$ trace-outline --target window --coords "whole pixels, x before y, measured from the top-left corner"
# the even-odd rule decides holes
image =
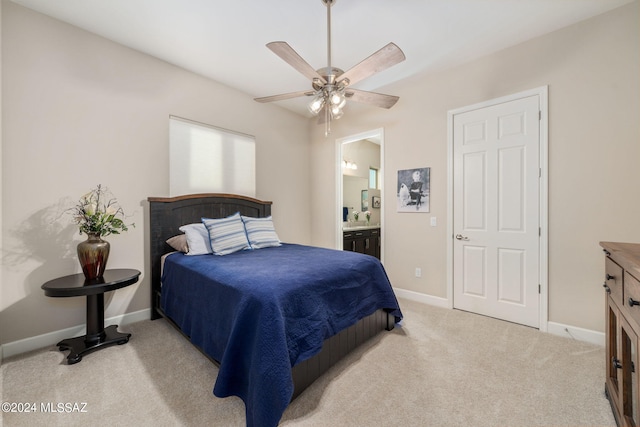
[[[171,116],[170,121],[170,195],[174,196],[194,193],[231,193],[255,197],[255,137],[214,127],[209,125]]]
[[[378,170],[370,167],[369,172],[369,188],[376,189],[380,188],[379,187],[378,182]]]

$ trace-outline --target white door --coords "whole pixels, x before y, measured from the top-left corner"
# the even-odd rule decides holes
[[[539,96],[535,95],[457,114],[453,118],[453,301],[455,308],[539,328],[540,281],[539,274],[540,215],[539,211],[540,177],[540,117]]]

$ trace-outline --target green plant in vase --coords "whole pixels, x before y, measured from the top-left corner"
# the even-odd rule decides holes
[[[77,250],[79,261],[86,279],[91,280],[101,278],[104,272],[110,251],[110,244],[101,238],[110,235],[128,231],[128,227],[134,227],[135,223],[127,225],[124,221],[125,214],[122,208],[106,187],[99,185],[94,189],[81,197],[76,205],[70,209],[74,222],[78,225],[80,234],[87,234],[87,240],[78,244]]]

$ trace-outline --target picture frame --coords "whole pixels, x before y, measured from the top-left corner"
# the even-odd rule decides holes
[[[417,168],[402,170],[398,170],[397,187],[397,212],[411,212],[426,213],[430,212],[430,167]]]
[[[378,209],[381,208],[381,198],[377,196],[372,196],[372,208]]]

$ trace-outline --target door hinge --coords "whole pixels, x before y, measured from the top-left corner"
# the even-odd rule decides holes
[[[539,227],[539,238],[541,235],[541,227]]]
[[[542,118],[542,112],[543,111],[539,110],[539,120],[543,119]]]
[[[539,284],[538,287],[539,294],[541,294],[541,284]]]

